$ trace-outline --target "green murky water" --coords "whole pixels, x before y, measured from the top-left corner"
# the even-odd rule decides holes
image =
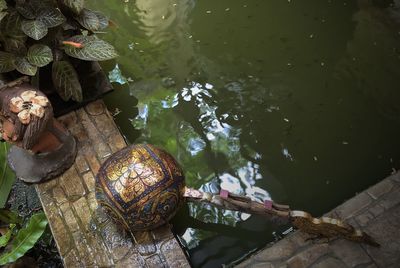
[[[103,36],[117,47],[120,56],[116,61],[103,64],[116,90],[105,98],[110,110],[115,111],[117,123],[130,142],[147,142],[165,148],[175,156],[184,168],[188,186],[205,190],[218,191],[220,186],[233,192],[253,196],[256,200],[272,199],[318,215],[328,211],[400,167],[400,49],[400,1],[391,1],[251,0],[125,0],[92,1],[88,3],[107,14],[117,24]],[[274,240],[283,229],[260,218],[190,204],[182,210],[173,222],[175,230],[186,248],[194,267],[216,267],[227,264]]]

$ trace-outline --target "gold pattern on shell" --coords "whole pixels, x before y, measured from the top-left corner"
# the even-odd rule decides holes
[[[184,179],[182,170],[172,156],[162,150],[150,145],[135,144],[128,147],[114,154],[102,165],[96,178],[96,198],[99,204],[107,210],[110,216],[120,222],[126,228],[137,231],[153,229],[165,223],[172,217],[183,202]]]
[[[153,186],[163,179],[163,174],[160,166],[153,158],[149,157],[144,158],[143,155],[134,154],[129,158],[130,162],[120,163],[114,166],[110,166],[111,170],[107,170],[108,176],[112,182],[112,186],[120,196],[124,202],[128,203],[138,196],[144,193],[147,188]]]

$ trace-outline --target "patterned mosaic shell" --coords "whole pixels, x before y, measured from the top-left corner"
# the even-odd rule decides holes
[[[104,208],[109,215],[117,221],[125,228],[134,231],[151,230],[167,222],[173,217],[183,201],[183,194],[185,186],[183,173],[180,167],[171,155],[164,151],[153,146],[145,144],[136,144],[125,148],[112,155],[101,167],[96,178],[96,197],[100,206]]]

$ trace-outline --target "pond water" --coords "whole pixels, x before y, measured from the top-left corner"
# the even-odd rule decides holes
[[[131,143],[146,142],[164,148],[176,157],[184,169],[188,186],[204,190],[217,191],[222,187],[230,191],[251,196],[258,200],[271,199],[319,216],[383,178],[400,167],[400,26],[399,1],[271,0],[125,0],[91,1],[87,4],[102,11],[112,19],[114,25],[102,36],[117,48],[120,58],[103,64],[116,90],[104,98],[123,133]],[[181,210],[173,222],[174,230],[187,250],[193,267],[216,267],[230,263],[278,238],[286,228],[257,217],[190,204]]]

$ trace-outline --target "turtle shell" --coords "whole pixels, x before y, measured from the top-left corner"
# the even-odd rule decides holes
[[[99,204],[111,217],[122,225],[126,229],[134,231],[151,230],[169,221],[175,214],[183,202],[183,195],[185,184],[182,170],[173,157],[166,152],[151,145],[143,144],[136,144],[125,148],[117,152],[107,159],[101,167],[96,177],[96,198]]]

